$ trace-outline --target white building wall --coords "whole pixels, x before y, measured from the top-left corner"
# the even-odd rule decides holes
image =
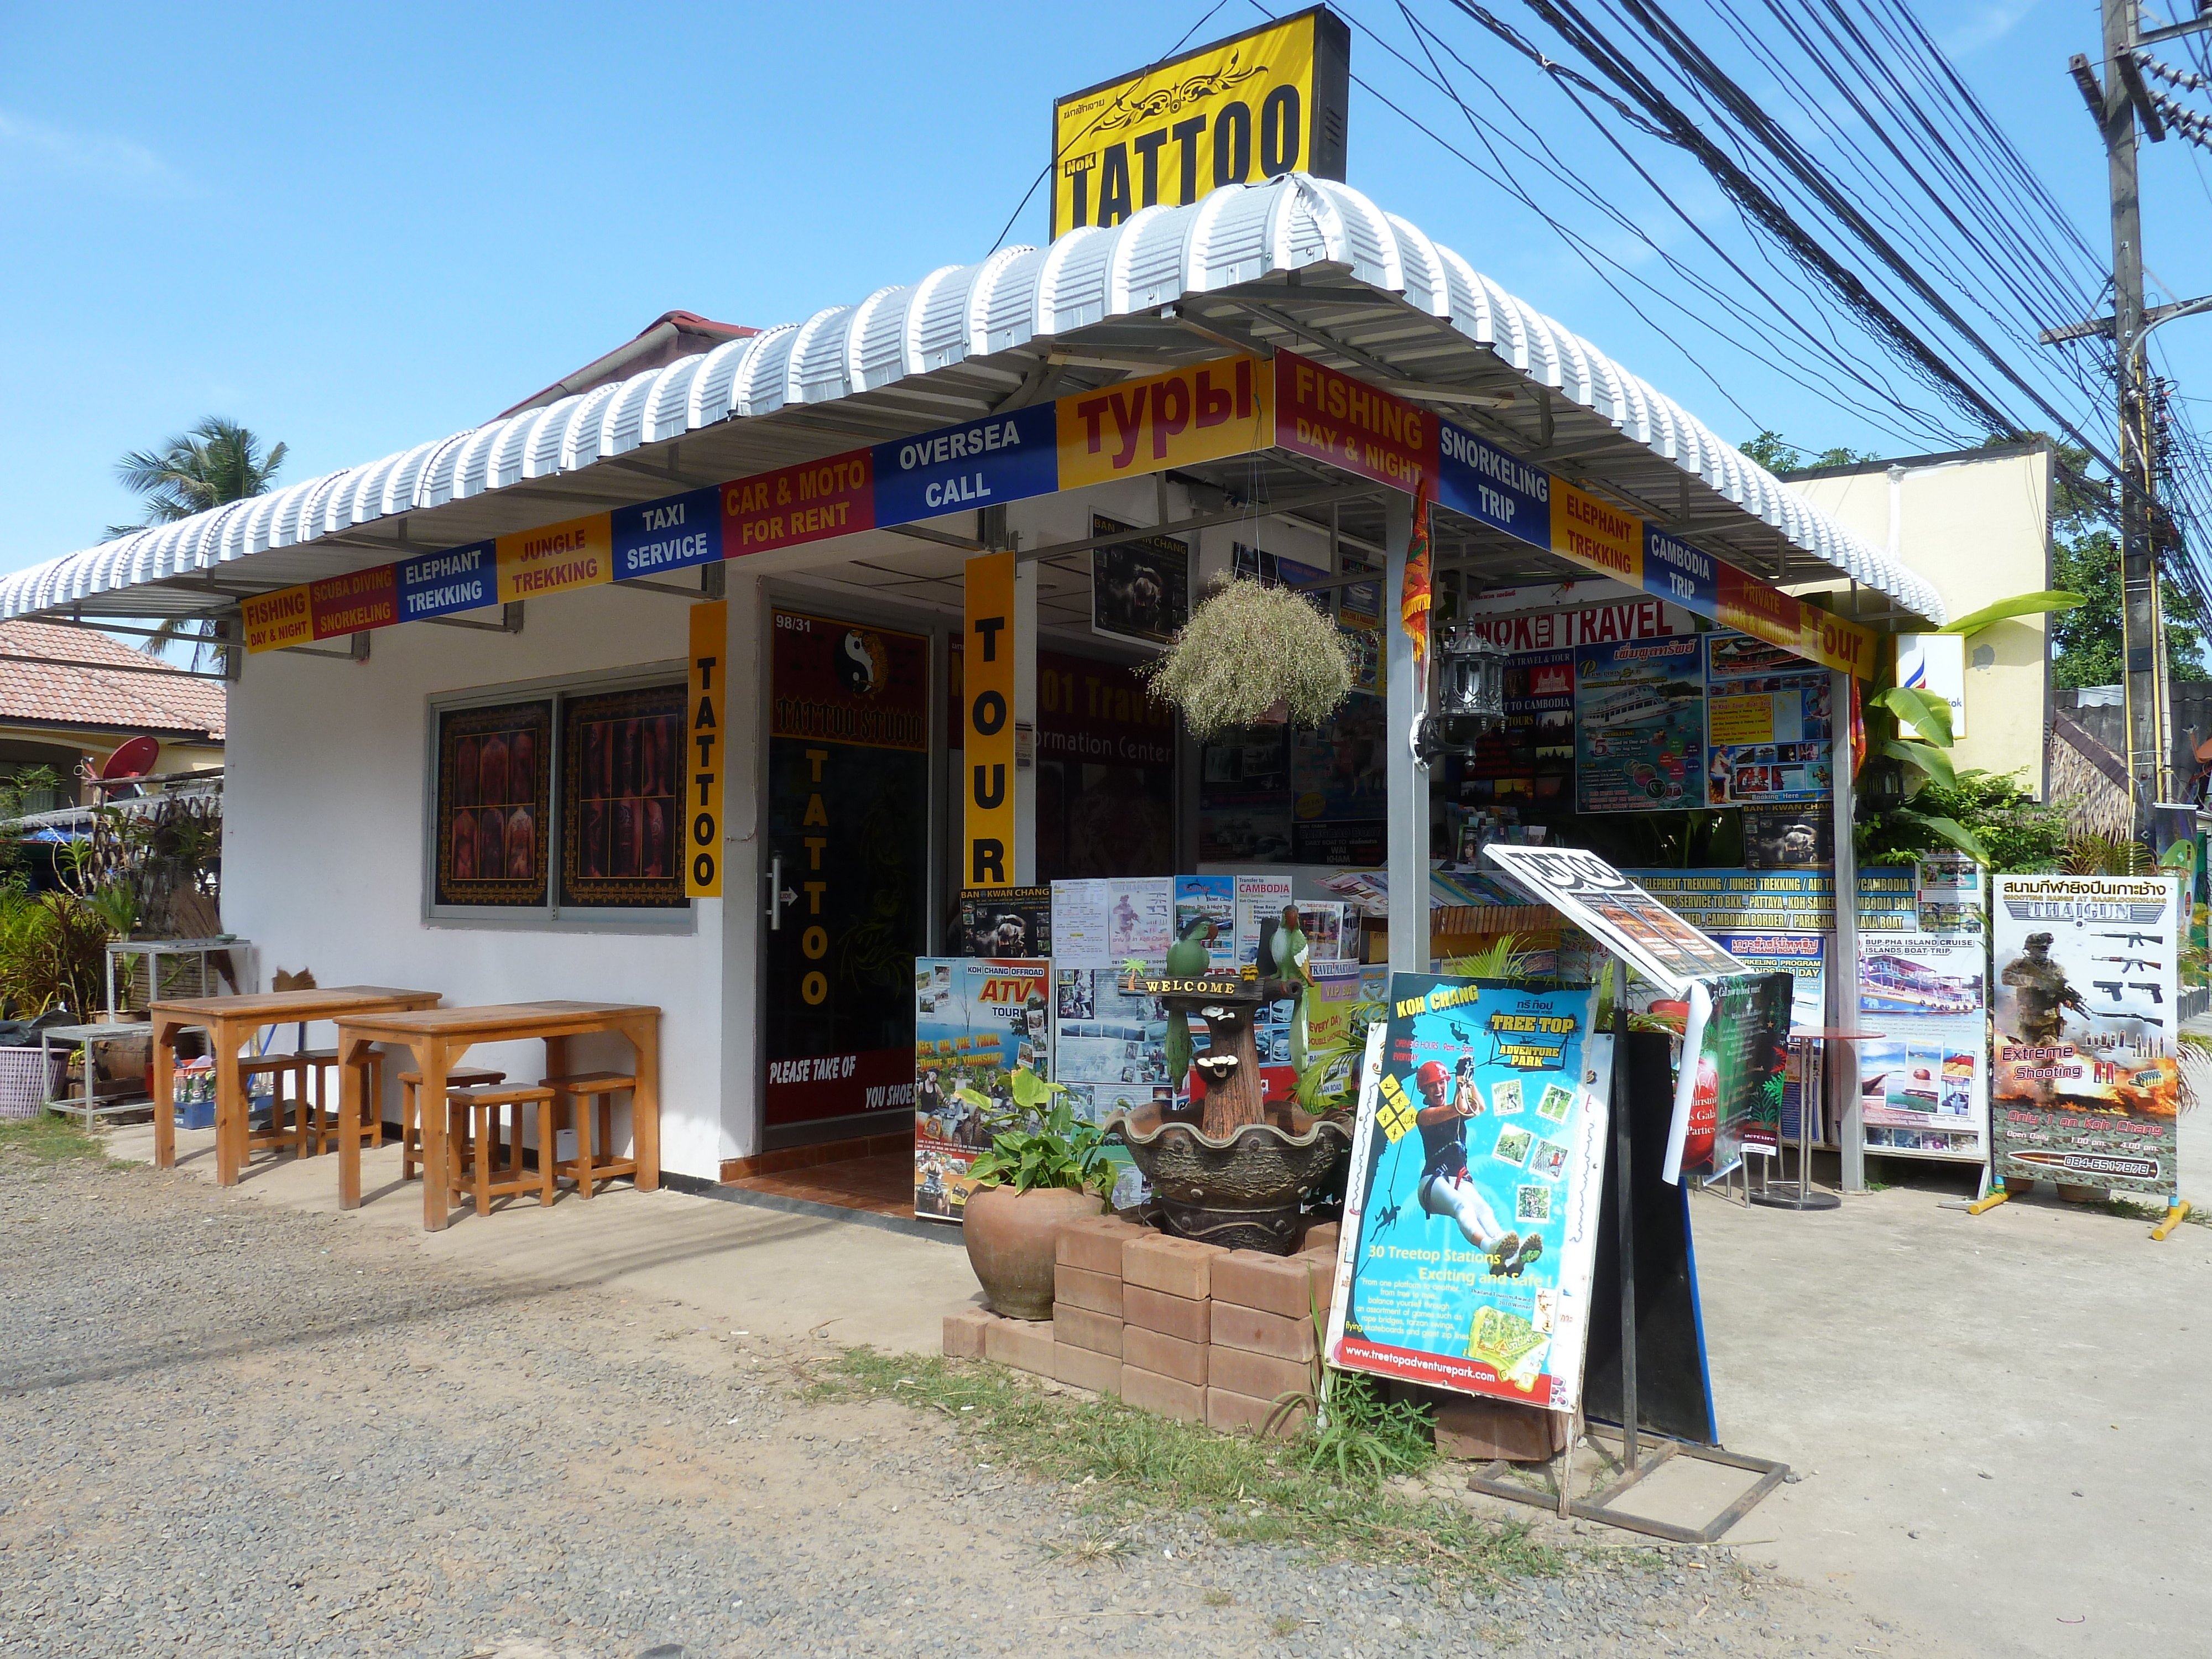
[[[737,1156],[735,1124],[750,1111],[726,1067],[750,1067],[752,1019],[724,1020],[725,905],[743,901],[752,872],[741,856],[726,873],[727,900],[696,902],[692,931],[676,933],[564,924],[552,928],[424,920],[429,697],[556,677],[666,664],[678,675],[687,648],[686,605],[672,596],[599,588],[531,600],[520,635],[417,624],[380,631],[364,665],[276,653],[252,656],[230,697],[222,908],[226,927],[253,942],[263,981],[276,968],[311,968],[320,985],[372,984],[437,990],[453,1006],[553,998],[653,1003],[661,1008],[662,1161],[665,1170],[713,1179],[723,1158]],[[758,708],[757,673],[733,675],[727,708],[736,744],[727,793],[732,836],[750,830]],[[542,1043],[482,1047],[470,1059],[533,1084],[544,1073]],[[569,1060],[581,1068],[624,1065],[628,1045],[609,1037],[574,1040]],[[732,605],[733,634],[745,608]]]

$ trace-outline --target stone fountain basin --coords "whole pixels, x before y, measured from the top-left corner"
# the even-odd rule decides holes
[[[1347,1125],[1290,1108],[1273,1110],[1268,1121],[1241,1127],[1224,1139],[1208,1137],[1187,1121],[1169,1117],[1155,1104],[1110,1119],[1154,1191],[1170,1231],[1182,1237],[1229,1249],[1249,1249],[1285,1256],[1297,1248],[1304,1197],[1329,1182],[1349,1158],[1352,1134]]]

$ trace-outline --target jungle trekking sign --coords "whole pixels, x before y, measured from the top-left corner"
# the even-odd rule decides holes
[[[756,554],[1274,448],[1314,458],[1409,494],[1433,476],[1437,502],[1514,538],[1811,661],[1864,678],[1872,672],[1874,635],[1867,629],[1792,596],[1510,455],[1451,422],[1317,362],[1279,349],[1272,358],[1227,356],[730,482],[243,600],[246,647],[254,653],[512,601]]]
[[[1149,206],[1192,204],[1217,187],[1300,171],[1337,180],[1345,179],[1349,27],[1325,8],[1316,8],[1055,100],[1052,118],[1050,236],[1084,226],[1111,227]]]

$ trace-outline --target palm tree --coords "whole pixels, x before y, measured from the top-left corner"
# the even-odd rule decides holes
[[[108,526],[110,538],[149,526],[181,520],[232,501],[258,495],[269,489],[287,453],[287,445],[278,442],[263,456],[259,438],[243,425],[220,416],[208,416],[187,432],[171,437],[160,449],[128,453],[116,464],[118,478],[126,487],[147,498],[146,512],[140,525]]]
[[[287,445],[279,441],[263,455],[259,437],[240,423],[220,416],[208,416],[187,432],[173,436],[158,449],[128,453],[116,463],[118,479],[147,501],[141,524],[107,526],[107,540],[150,526],[179,520],[222,505],[265,493],[287,455]],[[212,630],[204,623],[166,619],[142,648],[149,654],[160,656],[173,640],[188,639],[193,642],[192,665],[197,668]]]

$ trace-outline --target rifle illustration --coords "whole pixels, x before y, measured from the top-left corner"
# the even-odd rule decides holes
[[[2147,970],[2160,970],[2162,964],[2152,959],[2118,956],[2100,956],[2091,958],[2094,961],[2118,963],[2124,971],[2139,967]]]
[[[2093,935],[2098,938],[2124,940],[2131,946],[2144,945],[2159,942],[2158,936],[2151,933],[2130,932],[2126,933],[2101,933]]]
[[[2150,993],[2154,1005],[2162,1006],[2162,988],[2158,983],[2143,981],[2129,981],[2130,988],[2143,989]]]
[[[2119,1009],[2108,1012],[2093,1010],[2087,1011],[2092,1018],[2113,1021],[2131,1019],[2164,1028],[2166,1022],[2160,1018],[2147,1013],[2124,1009]]]

